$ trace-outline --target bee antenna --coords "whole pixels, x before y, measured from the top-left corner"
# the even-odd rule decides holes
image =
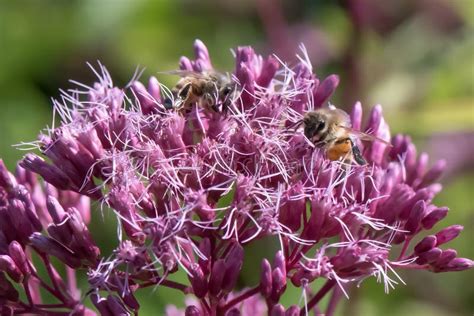
[[[303,119],[299,120],[293,123],[286,127],[285,131],[288,131],[292,129],[296,130],[296,129],[300,127],[303,122]]]

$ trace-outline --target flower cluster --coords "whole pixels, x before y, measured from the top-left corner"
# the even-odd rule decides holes
[[[338,76],[332,75],[320,81],[314,73],[304,50],[296,66],[290,67],[273,56],[262,58],[249,47],[240,47],[235,51],[236,66],[233,76],[236,87],[227,111],[214,111],[195,105],[185,112],[166,109],[162,101],[171,94],[152,76],[147,87],[135,80],[123,89],[114,87],[110,75],[101,64],[97,72],[98,82],[92,86],[76,83],[78,88],[66,91],[53,107],[62,120],[60,124],[41,135],[35,144],[46,159],[29,152],[21,162],[15,176],[0,165],[0,299],[2,311],[52,314],[59,308],[77,315],[94,314],[82,305],[83,298],[75,284],[75,271],[86,271],[90,287],[84,292],[102,315],[137,314],[140,306],[134,294],[141,288],[153,286],[169,287],[193,296],[183,311],[171,306],[167,310],[168,315],[303,315],[316,308],[319,301],[330,292],[347,294],[348,285],[372,276],[383,282],[387,291],[401,280],[395,269],[422,269],[437,272],[465,270],[473,266],[472,260],[457,257],[456,250],[439,248],[457,236],[462,229],[459,225],[448,227],[415,243],[411,241],[447,216],[448,208],[433,206],[432,199],[442,188],[436,182],[445,167],[441,160],[429,168],[427,154],[418,155],[409,137],[398,135],[392,138],[379,105],[373,108],[364,127],[362,123],[362,106],[357,102],[350,113],[353,129],[367,132],[392,143],[359,142],[358,146],[369,164],[362,166],[327,160],[323,150],[312,145],[301,131],[290,128],[307,112],[324,106],[338,85]],[[90,200],[113,210],[119,222],[117,247],[112,254],[101,254],[87,228]],[[273,235],[281,247],[270,263],[266,258],[261,262],[260,282],[241,290],[236,286],[243,263],[246,246],[256,240]],[[179,66],[184,71],[209,72],[213,70],[207,49],[201,41],[195,41],[195,61],[182,56]],[[302,304],[285,307],[279,303],[289,281],[301,289],[305,299]],[[168,278],[179,269],[186,272],[189,283],[184,285]],[[52,285],[36,272],[37,256],[46,268]],[[58,300],[57,304],[42,304],[40,294],[46,290]],[[66,266],[66,277],[62,276],[50,261],[53,256]],[[310,286],[315,279],[328,280],[314,296]],[[333,299],[326,313],[331,314],[337,301]],[[19,298],[18,287],[26,293],[26,300]]]

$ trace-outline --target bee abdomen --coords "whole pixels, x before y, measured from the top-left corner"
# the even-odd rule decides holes
[[[350,139],[348,138],[343,138],[345,139],[340,139],[335,141],[334,145],[329,147],[326,152],[327,158],[334,161],[339,160],[342,158],[345,158],[351,155],[352,147],[352,143]]]

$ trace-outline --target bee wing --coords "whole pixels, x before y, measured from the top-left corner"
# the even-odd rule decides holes
[[[391,147],[392,147],[391,143],[385,140],[380,138],[373,135],[368,134],[363,132],[357,131],[349,127],[341,127],[343,128],[351,134],[355,135],[358,138],[362,140],[369,141],[378,141],[383,143]]]
[[[205,74],[199,72],[186,70],[172,70],[170,71],[165,71],[159,72],[157,73],[163,74],[174,75],[182,77],[191,77],[199,79],[205,77]]]

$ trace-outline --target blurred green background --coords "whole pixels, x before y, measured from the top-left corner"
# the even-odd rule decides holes
[[[143,79],[160,71],[175,69],[180,55],[192,56],[192,44],[195,37],[203,40],[209,48],[214,65],[220,70],[229,71],[234,68],[230,49],[240,45],[252,45],[259,53],[266,54],[275,52],[285,60],[292,61],[300,43],[305,43],[318,76],[322,77],[337,72],[343,82],[331,102],[346,108],[358,99],[367,107],[381,102],[393,133],[410,133],[421,151],[428,151],[433,159],[448,159],[449,168],[442,182],[445,189],[436,199],[436,204],[449,206],[451,211],[443,225],[458,223],[465,225],[465,232],[449,246],[458,249],[461,256],[474,258],[474,204],[471,199],[474,185],[474,35],[474,0],[343,0],[339,1],[309,0],[294,1],[272,0],[243,1],[223,0],[136,0],[16,1],[0,0],[0,156],[11,170],[24,153],[11,146],[20,142],[34,140],[40,130],[51,123],[51,97],[58,97],[58,88],[69,88],[68,78],[88,83],[95,79],[85,63],[99,60],[108,67],[117,85],[124,85],[132,76],[137,65],[146,67]],[[388,295],[383,294],[383,286],[372,280],[366,281],[352,298],[337,310],[340,315],[471,315],[474,311],[474,271],[460,273],[432,274],[425,272],[401,273],[408,286],[402,285]],[[175,291],[150,290],[141,296],[143,315],[160,315],[167,303],[182,304],[183,300]],[[115,246],[115,233],[112,216],[106,214],[105,221],[95,212],[92,231],[96,239],[109,253]],[[258,258],[252,258],[244,268],[241,284],[250,286],[256,283],[259,271]],[[301,293],[291,288],[283,300],[285,304],[298,303]],[[271,257],[271,247],[265,246],[265,241],[255,247],[265,256]]]

